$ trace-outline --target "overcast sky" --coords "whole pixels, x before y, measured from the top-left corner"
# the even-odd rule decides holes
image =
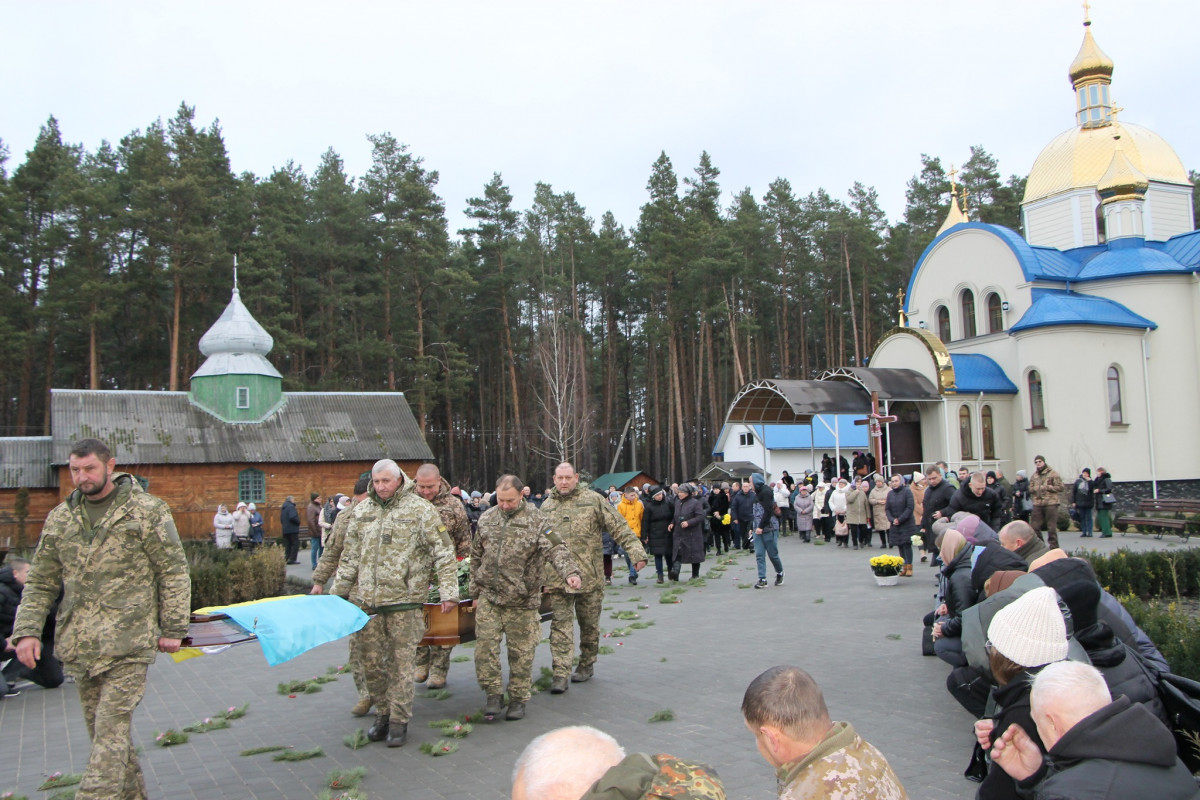
[[[57,116],[65,139],[92,147],[173,115],[181,100],[193,105],[201,125],[219,119],[233,168],[263,176],[292,159],[311,174],[325,148],[334,147],[353,176],[369,168],[368,134],[389,131],[438,172],[452,232],[463,225],[465,202],[499,171],[524,210],[537,180],[574,193],[594,219],[610,209],[625,227],[635,225],[653,160],[664,150],[683,179],[706,149],[720,171],[725,205],[746,185],[761,199],[772,179],[786,177],[800,196],[821,187],[841,198],[856,179],[875,187],[891,220],[903,214],[905,183],[918,170],[923,151],[959,165],[979,143],[999,159],[1001,174],[1026,174],[1043,145],[1072,125],[1073,96],[1066,72],[1081,43],[1083,10],[1076,0],[897,0],[618,2],[447,2],[137,2],[0,0],[0,136],[10,149],[9,172],[18,165],[48,116]],[[1198,0],[1095,0],[1091,11],[1096,40],[1116,64],[1112,96],[1125,110],[1121,119],[1150,127],[1172,144],[1187,169],[1200,169],[1200,103],[1196,99]]]

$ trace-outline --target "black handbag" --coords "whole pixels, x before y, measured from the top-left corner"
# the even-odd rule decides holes
[[[965,778],[973,782],[982,783],[988,774],[989,767],[985,751],[980,744],[976,741],[971,760],[963,774]]]

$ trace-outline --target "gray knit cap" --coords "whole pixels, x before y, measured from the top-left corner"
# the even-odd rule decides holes
[[[1044,586],[1029,591],[995,614],[988,630],[988,637],[997,651],[1019,665],[1031,668],[1062,660],[1067,657],[1068,647],[1066,624],[1058,604],[1057,594],[1053,588]]]

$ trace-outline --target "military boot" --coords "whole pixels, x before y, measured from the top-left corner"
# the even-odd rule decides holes
[[[370,697],[360,697],[356,704],[352,708],[351,712],[353,716],[360,717],[364,716],[368,714],[373,704]]]
[[[367,731],[367,736],[370,741],[377,742],[385,740],[388,735],[390,724],[390,714],[377,714],[373,724]]]
[[[446,677],[443,675],[435,675],[431,674],[427,680],[426,687],[431,690],[443,689],[446,685]]]
[[[519,720],[525,718],[525,702],[511,701],[508,707],[505,719],[511,721]]]
[[[503,699],[501,695],[488,695],[483,712],[484,716],[490,719],[499,716],[503,709]]]
[[[391,726],[387,734],[386,741],[386,746],[390,748],[396,748],[401,747],[407,742],[407,735],[408,723],[403,723],[395,726]]]
[[[589,680],[593,677],[593,665],[589,664],[585,665],[580,664],[570,678],[571,682],[585,682]]]
[[[418,666],[414,678],[414,683],[423,683],[429,678],[429,670],[428,666]]]
[[[551,694],[562,694],[568,691],[569,686],[567,677],[563,676],[555,676],[552,681],[551,688]]]

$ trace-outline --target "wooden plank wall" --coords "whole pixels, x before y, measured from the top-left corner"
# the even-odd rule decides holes
[[[264,518],[267,537],[280,535],[280,508],[288,495],[294,495],[302,526],[306,526],[304,510],[313,490],[325,495],[340,492],[349,496],[359,475],[370,470],[373,461],[331,462],[270,464],[194,464],[118,465],[118,470],[131,473],[148,479],[150,492],[169,503],[181,537],[188,539],[207,539],[212,531],[212,520],[218,505],[224,503],[232,511],[238,501],[238,474],[242,469],[255,468],[265,472],[266,501],[257,505]],[[59,468],[60,489],[31,489],[31,510],[26,526],[26,536],[30,544],[36,541],[47,513],[74,489],[66,466]],[[0,495],[0,544],[6,536],[16,536],[15,522],[7,525],[15,500],[16,490],[4,490]],[[410,478],[423,461],[403,461],[400,466]]]

